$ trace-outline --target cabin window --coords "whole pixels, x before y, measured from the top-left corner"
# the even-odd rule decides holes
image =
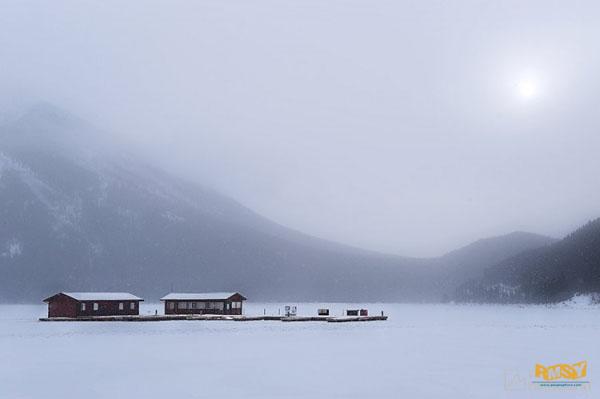
[[[178,309],[187,309],[187,302],[178,302]]]
[[[130,305],[130,310],[135,310],[135,302],[131,302]]]
[[[85,311],[86,309],[86,303],[81,303],[81,311]]]
[[[232,302],[232,304],[231,304],[233,309],[240,309],[242,307],[242,303],[238,301],[239,302]]]
[[[94,311],[98,311],[99,307],[98,303],[93,303],[93,309]]]
[[[196,309],[196,302],[191,302],[190,305],[191,303],[191,308],[194,309]]]
[[[223,310],[224,308],[224,302],[213,302],[212,305],[213,308],[217,310]]]
[[[174,310],[175,308],[175,302],[169,302],[169,309]]]
[[[124,310],[124,305],[121,301],[119,304],[119,310]]]

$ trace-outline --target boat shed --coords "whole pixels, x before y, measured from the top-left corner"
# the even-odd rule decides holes
[[[144,300],[130,293],[114,292],[61,292],[43,300],[48,304],[48,318],[58,317],[75,318],[79,317],[100,316],[131,315],[139,315],[139,304]]]
[[[216,292],[214,293],[170,293],[161,299],[165,305],[165,314],[214,314],[239,315],[243,314],[242,303],[246,298],[238,292]]]

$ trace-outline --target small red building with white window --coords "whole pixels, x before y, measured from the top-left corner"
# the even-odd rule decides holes
[[[43,300],[48,304],[48,317],[66,317],[71,318],[93,316],[139,315],[139,306],[143,299],[129,293],[113,292],[61,292]]]
[[[241,315],[243,311],[242,308],[242,302],[247,299],[239,293],[235,292],[217,292],[213,293],[171,293],[161,298],[165,305],[165,314],[213,314],[236,315]]]

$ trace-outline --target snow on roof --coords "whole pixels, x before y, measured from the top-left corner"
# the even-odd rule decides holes
[[[212,293],[170,293],[160,299],[161,301],[170,300],[223,300],[227,299],[236,294],[242,295],[236,292],[216,292]]]
[[[66,295],[79,301],[90,301],[94,300],[103,301],[105,300],[108,301],[126,300],[143,301],[143,299],[129,293],[119,292],[62,292],[62,294]]]

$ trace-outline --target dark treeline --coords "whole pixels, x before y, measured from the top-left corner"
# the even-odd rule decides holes
[[[600,218],[588,223],[563,239],[549,246],[526,251],[485,270],[483,278],[470,280],[456,290],[455,299],[459,301],[476,302],[529,303],[548,303],[566,300],[577,294],[592,294],[600,292]]]

